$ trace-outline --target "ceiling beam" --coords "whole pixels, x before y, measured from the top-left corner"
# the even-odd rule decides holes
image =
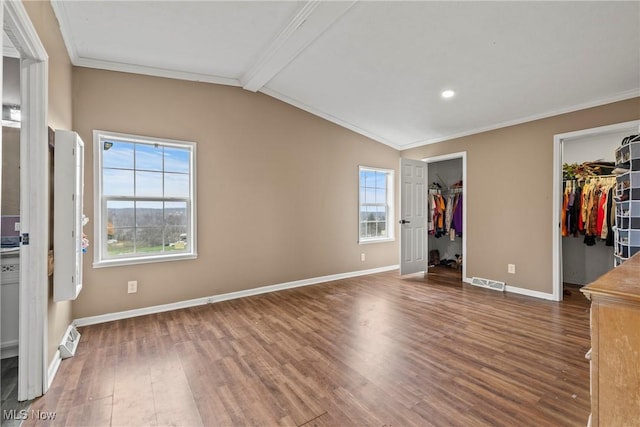
[[[287,24],[270,45],[265,48],[256,63],[241,77],[240,82],[244,89],[254,92],[258,91],[322,34],[355,4],[357,0],[347,1],[328,1],[312,0],[307,2]]]

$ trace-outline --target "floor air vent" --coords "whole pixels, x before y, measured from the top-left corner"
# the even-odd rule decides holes
[[[64,343],[59,346],[59,348],[61,359],[65,359],[74,356],[80,339],[80,334],[77,330],[75,326],[70,326],[67,331],[66,335],[66,339],[64,339]]]
[[[499,291],[505,291],[505,283],[488,279],[481,278],[477,277],[473,277],[470,283],[473,285]]]

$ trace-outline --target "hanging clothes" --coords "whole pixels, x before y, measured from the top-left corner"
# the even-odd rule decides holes
[[[454,207],[452,228],[454,229],[457,236],[461,237],[463,233],[463,197],[462,193],[456,194],[456,198]]]
[[[446,202],[439,189],[430,189],[428,198],[429,214],[429,219],[428,230],[429,234],[437,237],[442,237],[445,233],[445,228]]]
[[[615,178],[608,177],[587,178],[583,186],[574,181],[566,181],[563,196],[561,218],[561,228],[562,236],[573,236],[584,235],[584,243],[589,246],[595,245],[598,240],[610,241],[609,236],[613,234],[613,228],[615,224],[615,203],[612,192],[615,185]]]
[[[460,186],[453,189],[443,191],[449,191],[446,197],[442,195],[439,188],[429,188],[427,204],[429,208],[428,223],[427,229],[429,234],[437,238],[449,235],[452,240],[462,235],[462,195]]]

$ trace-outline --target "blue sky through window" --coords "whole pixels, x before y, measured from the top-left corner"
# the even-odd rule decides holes
[[[190,150],[159,145],[114,141],[105,141],[103,147],[103,194],[110,196],[164,197],[189,197]]]

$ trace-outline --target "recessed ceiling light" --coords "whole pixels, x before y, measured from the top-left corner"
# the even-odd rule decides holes
[[[441,94],[442,98],[452,98],[455,94],[455,92],[454,91],[449,89],[450,90],[443,90]]]

